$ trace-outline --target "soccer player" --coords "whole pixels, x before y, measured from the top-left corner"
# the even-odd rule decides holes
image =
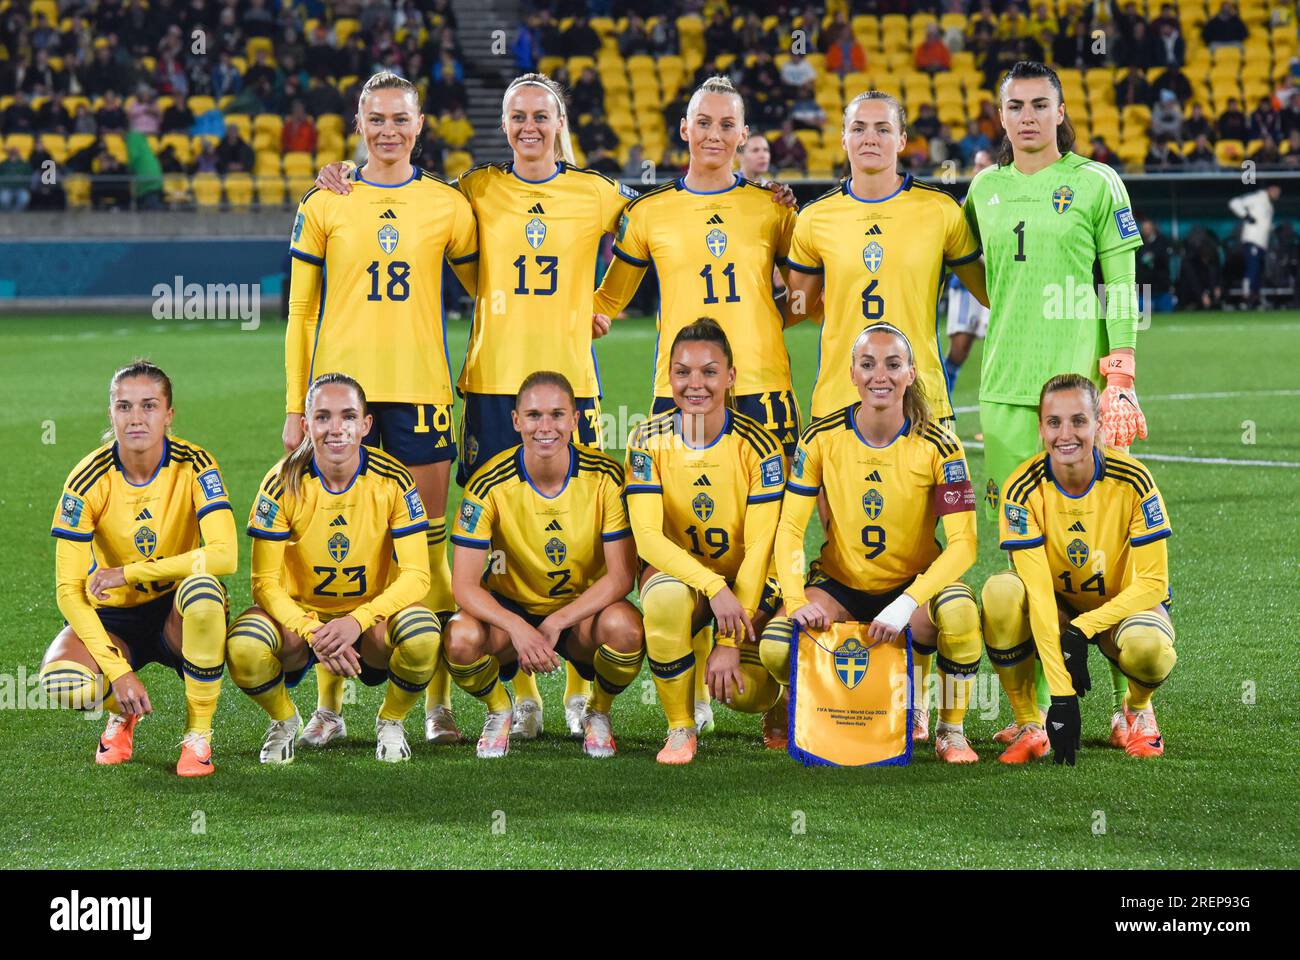
[[[961,367],[966,361],[974,341],[986,337],[989,312],[987,304],[980,302],[962,283],[959,277],[953,273],[948,284],[948,314],[946,331],[949,339],[949,350],[943,364],[949,393],[953,390]],[[991,154],[986,150],[978,150],[973,158],[972,171],[976,174],[992,164]]]
[[[1137,310],[1134,251],[1143,243],[1123,182],[1113,168],[1071,152],[1075,135],[1067,118],[1060,81],[1052,69],[1038,62],[1018,61],[1000,86],[1000,114],[1006,134],[994,165],[973,178],[964,205],[966,218],[984,248],[991,313],[981,370],[980,417],[985,446],[985,500],[990,518],[997,516],[1001,488],[1014,467],[1041,450],[1036,403],[1041,385],[1060,371],[1105,379],[1101,406],[1103,436],[1107,445],[1127,449],[1134,439],[1147,437],[1146,423],[1134,391]],[[1123,724],[1123,676],[1113,671],[1114,723]],[[1099,261],[1106,292],[1104,316],[1093,287],[1094,265]],[[1048,709],[1047,684],[1039,681],[1039,710]],[[1003,740],[1015,733],[1009,727],[998,736]]]
[[[766,137],[759,135],[750,135],[744,142],[737,156],[740,176],[745,179],[765,186],[769,180],[771,153],[770,145]],[[774,297],[779,303],[788,293],[779,267],[774,265],[772,275]]]
[[[216,461],[202,448],[168,434],[175,415],[171,380],[160,368],[142,359],[117,370],[110,383],[109,411],[113,440],[82,459],[68,476],[50,530],[56,539],[57,605],[68,623],[46,650],[40,669],[40,684],[53,703],[65,708],[91,710],[102,707],[110,714],[94,760],[100,764],[120,764],[132,759],[135,724],[154,707],[137,672],[148,663],[159,663],[176,671],[184,680],[187,716],[176,773],[188,777],[212,775],[212,729],[225,658],[227,593],[218,578],[235,572],[237,560],[235,525],[227,491]]]
[[[478,291],[466,357],[457,386],[465,400],[457,481],[463,488],[478,467],[520,441],[513,422],[517,387],[532,370],[545,369],[562,373],[575,387],[579,416],[576,442],[600,449],[600,380],[592,345],[593,281],[601,238],[614,230],[634,191],[599,173],[576,166],[562,89],[544,74],[526,74],[514,79],[503,96],[501,126],[512,152],[510,161],[477,165],[453,182],[473,208],[478,226]],[[532,673],[518,673],[515,680],[514,738],[531,740],[542,730],[542,699]],[[568,663],[564,710],[571,735],[582,735],[582,716],[592,687]],[[350,163],[326,166],[319,181],[335,192],[346,193],[352,185],[343,177]],[[440,705],[431,702],[427,714],[430,724],[441,722]]]
[[[453,586],[460,611],[449,621],[445,655],[456,684],[486,704],[487,716],[476,752],[481,759],[506,756],[512,735],[512,702],[502,683],[518,671],[551,672],[564,659],[595,687],[581,721],[585,754],[601,759],[616,754],[610,714],[613,698],[636,678],[645,652],[641,616],[626,599],[634,580],[635,553],[622,500],[623,470],[603,452],[571,442],[578,429],[579,408],[571,384],[562,374],[545,370],[526,376],[516,396],[515,425],[522,442],[484,463],[467,486],[454,531]]]
[[[446,546],[445,514],[451,462],[457,453],[452,418],[453,395],[442,308],[443,261],[447,260],[470,292],[474,291],[478,242],[473,210],[458,190],[412,166],[409,156],[423,126],[417,87],[392,73],[378,73],[363,86],[356,119],[369,155],[352,192],[342,197],[313,187],[302,198],[293,228],[291,288],[286,339],[287,411],[283,435],[286,452],[299,449],[303,440],[303,404],[307,386],[320,371],[347,370],[363,385],[372,402],[373,429],[365,442],[382,448],[403,464],[413,477],[429,517],[426,540],[432,584],[424,605],[443,615],[453,610]],[[306,725],[304,742],[320,746],[344,735],[341,678],[318,668],[319,706]],[[460,738],[450,711],[450,681],[443,670],[433,681],[436,735],[451,742]]]
[[[976,560],[975,502],[962,445],[953,432],[933,422],[908,338],[895,326],[877,322],[861,332],[851,350],[850,378],[860,399],[812,423],[801,437],[785,493],[775,552],[785,606],[762,635],[763,662],[781,683],[788,683],[792,621],[812,630],[847,621],[869,623],[872,639],[889,641],[910,626],[913,648],[924,656],[937,656],[940,690],[935,745],[938,757],[948,763],[974,763],[979,759],[964,736],[963,723],[981,652],[980,616],[972,589],[958,580]],[[804,536],[819,490],[825,490],[830,506],[830,523],[825,542],[804,583]],[[913,718],[914,735],[929,736],[926,706],[913,708],[926,716]],[[948,545],[940,548],[934,531],[941,520]],[[925,692],[917,691],[917,703],[926,704]]]
[[[1021,764],[1052,749],[1054,762],[1074,764],[1080,733],[1079,698],[1091,688],[1087,662],[1089,644],[1096,644],[1106,658],[1128,678],[1123,727],[1112,725],[1111,744],[1138,758],[1162,756],[1164,747],[1151,704],[1152,694],[1175,666],[1174,632],[1169,613],[1170,594],[1166,538],[1172,534],[1164,502],[1147,469],[1129,454],[1102,445],[1100,399],[1095,382],[1079,373],[1053,376],[1041,389],[1039,404],[1040,435],[1045,448],[1012,470],[1004,487],[999,523],[1002,548],[1010,551],[1015,569],[992,575],[983,587],[984,633],[989,652],[1015,713],[1016,733],[1000,760]],[[1051,699],[1044,732],[1034,699],[1034,650],[1050,685]]]
[[[899,153],[906,145],[906,118],[899,100],[877,90],[857,95],[845,108],[842,140],[852,171],[838,186],[805,206],[799,213],[790,245],[788,322],[796,323],[809,317],[821,296],[826,310],[819,341],[820,357],[850,357],[856,337],[865,325],[879,320],[895,325],[915,347],[918,384],[934,417],[947,422],[953,417],[938,338],[938,301],[945,268],[953,270],[980,303],[986,301],[979,244],[963,220],[959,205],[943,190],[897,171]],[[858,399],[853,384],[839,369],[823,372],[819,365],[811,403],[813,418],[828,416]]]
[[[650,666],[669,727],[666,742],[656,759],[663,764],[686,764],[695,757],[698,733],[694,715],[695,675],[701,668],[691,639],[712,619],[718,644],[707,658],[706,685],[713,697],[740,712],[765,714],[765,742],[783,740],[785,717],[778,704],[781,689],[759,660],[758,637],[776,602],[765,586],[785,479],[783,449],[767,429],[734,407],[733,392],[738,376],[728,338],[716,320],[704,317],[678,331],[665,358],[675,407],[639,425],[628,440],[625,490],[638,553],[645,564],[639,583]]]
[[[264,764],[292,763],[302,721],[286,689],[296,685],[313,662],[338,678],[357,677],[366,685],[388,684],[376,721],[377,759],[398,763],[411,758],[403,721],[429,682],[440,654],[441,630],[437,617],[420,602],[429,591],[429,557],[422,536],[429,525],[424,504],[413,477],[393,456],[362,444],[374,425],[362,386],[341,372],[318,375],[305,395],[301,444],[266,474],[250,514],[248,533],[252,539],[252,592],[255,605],[237,617],[227,637],[230,677],[272,717],[259,757]]]

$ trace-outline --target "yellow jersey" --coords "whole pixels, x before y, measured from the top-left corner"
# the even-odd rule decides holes
[[[470,204],[455,188],[417,168],[409,181],[391,187],[356,179],[348,196],[313,188],[304,195],[293,224],[290,251],[293,262],[286,346],[286,413],[302,412],[306,390],[316,375],[342,371],[360,382],[370,401],[449,405],[453,400],[443,307],[443,262],[467,266],[478,256],[476,224]]]
[[[911,343],[920,384],[936,419],[953,416],[939,342],[938,307],[945,267],[974,261],[982,252],[957,203],[947,192],[906,175],[897,192],[879,200],[864,200],[853,194],[849,178],[807,205],[798,213],[788,256],[790,270],[823,275],[825,314],[819,340],[819,363],[811,405],[813,418],[828,416],[858,398],[848,375],[853,343],[864,328],[876,321],[889,322],[903,331]]]
[[[192,573],[211,572],[194,563],[194,552],[201,548],[200,522],[214,512],[233,509],[217,462],[205,449],[174,436],[164,439],[163,455],[153,476],[142,486],[133,485],[123,474],[115,442],[102,446],[82,460],[67,478],[50,529],[54,537],[92,545],[92,567],[122,567],[127,584],[109,591],[109,599],[104,602],[85,594],[91,605],[121,608],[139,606],[175,589],[179,581]],[[83,589],[88,570],[83,566],[79,573]],[[225,546],[234,547],[233,537]]]
[[[504,563],[489,563],[484,586],[518,603],[530,613],[548,615],[576,599],[607,572],[603,544],[632,535],[622,500],[623,470],[617,462],[593,448],[570,443],[568,475],[564,487],[552,498],[538,492],[526,470],[522,444],[500,453],[475,472],[466,489],[451,542],[464,547],[502,552]]]
[[[514,395],[526,376],[537,370],[553,370],[566,375],[579,398],[596,397],[602,392],[590,334],[597,255],[604,233],[614,233],[625,206],[637,193],[596,171],[572,167],[561,161],[555,174],[543,181],[526,180],[514,171],[512,162],[482,164],[471,169],[453,183],[468,199],[478,223],[478,293],[465,361],[457,384],[461,392]]]
[[[688,189],[681,179],[651,190],[629,203],[619,223],[614,248],[615,259],[595,296],[595,311],[614,317],[630,300],[651,262],[656,268],[661,299],[653,368],[655,397],[671,397],[668,373],[671,345],[678,332],[704,315],[717,319],[729,339],[737,372],[736,393],[742,395],[791,390],[790,364],[783,337],[783,318],[773,298],[772,276],[774,265],[784,265],[795,220],[795,211],[775,202],[770,190],[737,175],[731,188],[702,194]]]
[[[954,434],[934,422],[916,429],[908,419],[890,443],[874,447],[861,436],[855,419],[859,402],[813,422],[801,436],[788,481],[777,542],[777,570],[788,612],[804,605],[803,561],[804,533],[820,488],[826,491],[831,521],[817,563],[823,573],[847,586],[875,595],[909,584],[907,592],[919,605],[959,578],[974,561],[976,544],[975,500],[962,444]],[[942,548],[934,535],[942,519],[949,549]]]
[[[251,510],[247,531],[254,540],[252,583],[254,600],[284,626],[306,637],[320,622],[350,613],[365,628],[426,596],[430,581],[428,553],[423,532],[429,528],[425,510],[410,473],[395,458],[379,450],[362,446],[357,474],[339,491],[328,489],[312,458],[304,467],[298,496],[291,495],[279,480],[279,464],[266,474]]]
[[[713,598],[728,582],[734,583],[735,596],[751,615],[756,611],[765,579],[785,480],[784,456],[779,442],[755,420],[729,409],[723,430],[711,445],[693,448],[682,435],[680,410],[667,411],[638,425],[629,438],[626,459],[626,493],[639,555],[649,564]]]

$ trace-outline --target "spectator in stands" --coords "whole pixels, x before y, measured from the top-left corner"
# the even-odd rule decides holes
[[[176,155],[174,145],[169,143],[160,149],[157,156],[160,168],[164,174],[177,174],[184,173],[184,169],[179,159]]]
[[[789,116],[793,122],[795,129],[814,129],[819,130],[826,124],[826,114],[817,102],[811,85],[806,85],[800,90],[792,103]]]
[[[848,23],[844,22],[832,27],[836,30],[833,40],[827,49],[825,64],[828,71],[844,75],[851,72],[864,72],[867,68],[867,58],[861,44],[856,40]]]
[[[32,165],[23,158],[17,146],[11,146],[4,161],[0,163],[0,211],[24,211],[30,202],[30,182],[33,170]]]
[[[1091,140],[1090,159],[1116,169],[1121,167],[1120,159],[1106,143],[1102,135],[1094,135]]]
[[[463,108],[458,105],[442,117],[438,124],[439,137],[448,146],[456,150],[465,149],[474,136],[474,129]]]
[[[1206,21],[1201,30],[1203,42],[1212,49],[1219,46],[1230,45],[1240,46],[1245,42],[1247,35],[1247,28],[1236,12],[1235,6],[1229,2],[1223,2],[1214,17]]]
[[[538,58],[561,55],[563,51],[563,41],[562,36],[549,9],[543,7],[537,11],[537,20],[535,30],[538,43]]]
[[[293,101],[290,117],[286,118],[282,126],[281,147],[283,152],[301,152],[314,153],[316,146],[316,131],[314,122],[307,113],[303,102],[301,99]]]
[[[814,84],[816,79],[816,72],[803,54],[793,54],[780,69],[781,80],[790,94],[809,84]]]
[[[37,50],[30,64],[21,63],[18,68],[18,80],[16,86],[30,94],[42,89],[47,94],[54,92],[68,92],[68,74],[62,69],[55,69],[49,62],[49,56],[45,50]]]
[[[916,116],[912,119],[909,132],[913,135],[921,135],[928,139],[938,134],[940,126],[933,104],[922,103],[918,108]]]
[[[1281,111],[1280,120],[1284,136],[1289,137],[1294,130],[1300,130],[1300,97],[1293,97],[1287,107]]]
[[[968,168],[973,164],[975,155],[982,150],[992,150],[992,141],[982,131],[978,122],[974,119],[967,121],[965,136],[958,143],[963,165]]]
[[[1139,19],[1133,25],[1130,33],[1119,33],[1115,41],[1115,62],[1117,66],[1124,67],[1146,68],[1155,64],[1155,54],[1154,47],[1145,22]]]
[[[43,11],[37,11],[34,18],[34,22],[28,37],[28,44],[33,51],[38,53],[45,52],[57,53],[60,39],[58,33],[50,24],[46,15]]]
[[[980,130],[991,144],[997,145],[1002,139],[1004,132],[998,112],[991,100],[985,99],[981,101],[976,121]]]
[[[951,53],[943,38],[938,25],[932,23],[927,28],[924,41],[918,46],[915,52],[914,62],[917,69],[924,72],[935,73],[950,69],[951,63]]]
[[[63,177],[62,172],[51,157],[38,143],[34,148],[29,158],[33,171],[29,183],[29,210],[61,210],[66,208],[66,196],[62,185]]]
[[[273,61],[269,59],[267,51],[263,48],[259,48],[254,55],[253,62],[248,67],[243,76],[244,87],[257,86],[264,79],[268,80],[274,88],[282,83],[283,78],[281,73]]]
[[[1234,98],[1229,98],[1225,110],[1221,115],[1218,122],[1218,139],[1244,141],[1248,139],[1249,129],[1246,115],[1240,110],[1238,100]]]
[[[345,113],[343,100],[337,89],[322,76],[313,76],[309,88],[304,95],[303,99],[309,113],[314,117],[318,118],[324,114],[341,114]]]
[[[311,76],[331,76],[337,74],[337,50],[331,42],[327,28],[323,23],[318,23],[312,31],[304,56],[304,64]]]
[[[627,27],[617,40],[620,53],[625,59],[632,56],[641,55],[652,55],[653,49],[650,36],[647,31],[645,20],[639,14],[634,11],[629,14]]]
[[[1202,105],[1198,102],[1194,102],[1190,113],[1183,122],[1183,139],[1194,140],[1204,135],[1209,141],[1213,141],[1214,131],[1213,126],[1209,118],[1205,115]]]
[[[82,71],[81,82],[84,96],[99,96],[111,89],[121,89],[125,87],[126,73],[111,57],[112,52],[106,40],[101,43],[97,39],[94,57],[91,63]]]
[[[70,131],[72,119],[69,113],[62,93],[56,93],[46,100],[36,112],[35,121],[35,129],[42,133],[53,133],[63,135],[67,135]]]
[[[1160,92],[1165,89],[1172,90],[1180,103],[1186,103],[1192,98],[1193,92],[1190,82],[1179,66],[1169,66],[1157,78],[1152,87],[1152,97],[1158,97]]]
[[[594,68],[588,66],[583,69],[577,81],[573,86],[570,92],[570,110],[576,117],[591,113],[596,109],[604,109],[604,93],[603,86]]]
[[[254,165],[254,153],[250,145],[244,140],[238,127],[230,123],[225,129],[225,133],[216,150],[219,170],[222,174],[241,172],[251,173]]]
[[[1136,271],[1140,309],[1146,310],[1148,297],[1152,312],[1168,312],[1174,309],[1175,302],[1172,289],[1171,266],[1173,249],[1169,241],[1159,230],[1153,220],[1146,218],[1140,224],[1143,243],[1137,254]]]
[[[1272,98],[1275,108],[1280,112],[1285,110],[1300,89],[1300,85],[1297,84],[1297,76],[1289,70],[1280,82],[1278,87],[1274,92]]]
[[[75,110],[72,125],[71,133],[98,135],[98,125],[94,115],[86,104],[78,104]]]
[[[1248,157],[1256,163],[1257,167],[1264,168],[1276,168],[1280,166],[1282,160],[1277,143],[1271,136],[1266,136],[1260,139],[1259,143]]]
[[[161,121],[161,133],[165,134],[177,132],[186,133],[194,123],[194,116],[189,104],[188,96],[181,95],[174,98],[167,108],[163,111]]]
[[[950,160],[955,164],[960,161],[960,149],[957,143],[953,138],[949,125],[940,123],[934,136],[928,138],[928,148],[930,165],[932,169],[937,169]]]
[[[96,115],[97,124],[101,134],[125,133],[127,128],[127,116],[123,109],[121,100],[113,90],[109,90],[105,94]]]
[[[1115,91],[1115,99],[1117,107],[1121,108],[1132,105],[1152,106],[1153,98],[1151,87],[1142,69],[1135,66],[1130,68],[1116,86]]]
[[[1152,56],[1150,66],[1179,67],[1184,66],[1186,51],[1185,43],[1177,20],[1162,18],[1155,29],[1151,48]]]
[[[161,128],[162,112],[158,106],[153,90],[143,83],[137,90],[135,101],[127,108],[128,128],[131,132],[136,132],[147,136],[159,134]]]
[[[601,48],[601,39],[599,35],[590,25],[585,16],[579,16],[574,19],[568,30],[564,32],[564,54],[569,57],[582,56],[594,58]]]
[[[1275,183],[1264,188],[1236,197],[1229,201],[1229,211],[1241,221],[1241,240],[1246,263],[1244,282],[1244,292],[1248,307],[1257,307],[1260,302],[1260,282],[1263,269],[1264,258],[1269,248],[1275,207],[1280,197],[1281,187]]]
[[[205,173],[220,174],[220,160],[217,150],[217,142],[211,138],[205,137],[202,140],[202,145],[198,153],[191,162],[191,174]]]
[[[247,37],[272,37],[274,30],[274,16],[267,8],[265,0],[248,0],[248,7],[242,18],[242,25]],[[371,6],[378,6],[372,0]],[[364,11],[362,17],[367,16]]]
[[[1048,4],[1044,2],[1037,2],[1033,7],[1028,23],[1028,33],[1033,36],[1040,37],[1046,32],[1054,36],[1060,32],[1060,24],[1052,14]],[[950,6],[950,12],[962,12],[958,9],[954,11]]]
[[[1291,129],[1287,139],[1282,145],[1281,165],[1285,168],[1290,169],[1300,168],[1300,129]]]
[[[218,51],[242,56],[245,51],[246,36],[236,20],[236,8],[233,4],[223,8],[219,14],[216,35]]]
[[[619,144],[617,135],[607,122],[603,110],[599,108],[592,113],[588,122],[579,129],[578,134],[579,143],[584,153],[590,154],[599,149],[603,149],[609,152],[617,151]]]
[[[1146,172],[1167,172],[1173,169],[1181,169],[1183,162],[1183,158],[1181,152],[1173,142],[1163,137],[1152,137],[1144,164]]]
[[[1058,67],[1088,69],[1105,65],[1105,44],[1100,44],[1091,34],[1089,22],[1081,16],[1073,22],[1070,32],[1059,35],[1053,45],[1052,53]]]
[[[806,176],[808,169],[808,154],[805,146],[794,132],[793,122],[788,119],[783,122],[780,135],[770,146],[770,165],[779,171],[798,170]]]
[[[622,168],[616,155],[603,147],[599,147],[586,156],[586,167],[600,172],[612,177],[617,177],[621,172]]]
[[[1271,97],[1261,97],[1257,107],[1250,117],[1249,126],[1249,139],[1270,139],[1275,143],[1283,138],[1281,116],[1273,107]]]
[[[1171,25],[1177,29],[1180,25],[1175,4],[1166,2],[1161,4],[1160,14],[1151,23],[1151,27],[1154,33],[1160,31],[1166,24]]]
[[[464,85],[455,81],[453,77],[447,76],[440,82],[436,82],[430,85],[427,98],[429,103],[439,105],[439,109],[450,110],[458,107],[465,108],[468,101],[467,91]],[[355,104],[359,98],[360,84],[354,93],[344,95],[345,104]]]
[[[107,148],[103,148],[96,160],[94,168],[96,176],[92,183],[91,194],[91,204],[96,209],[129,209],[131,194],[127,170]]]
[[[218,98],[239,93],[243,85],[242,77],[228,52],[222,51],[217,65],[212,69],[211,80],[212,95]]]
[[[1217,238],[1206,227],[1198,226],[1192,228],[1184,245],[1176,287],[1178,304],[1184,308],[1212,310],[1220,309],[1222,301],[1222,285],[1223,279],[1222,260]]]
[[[1153,139],[1172,140],[1177,141],[1182,139],[1183,115],[1176,96],[1171,90],[1166,89],[1161,91],[1157,102],[1151,114],[1150,127],[1150,134]]]
[[[1213,145],[1209,137],[1204,134],[1197,136],[1190,151],[1185,158],[1186,169],[1201,172],[1214,172],[1218,167],[1217,159]]]

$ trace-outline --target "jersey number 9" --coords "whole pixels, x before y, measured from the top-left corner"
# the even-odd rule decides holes
[[[886,534],[884,528],[879,526],[869,525],[863,528],[861,534],[862,543],[868,548],[864,558],[870,560],[874,559],[886,550]]]

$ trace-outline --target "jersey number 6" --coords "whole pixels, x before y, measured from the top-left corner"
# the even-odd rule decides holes
[[[879,281],[873,278],[870,283],[862,292],[862,310],[864,318],[868,320],[880,320],[884,314],[885,305],[883,297],[874,293]]]

